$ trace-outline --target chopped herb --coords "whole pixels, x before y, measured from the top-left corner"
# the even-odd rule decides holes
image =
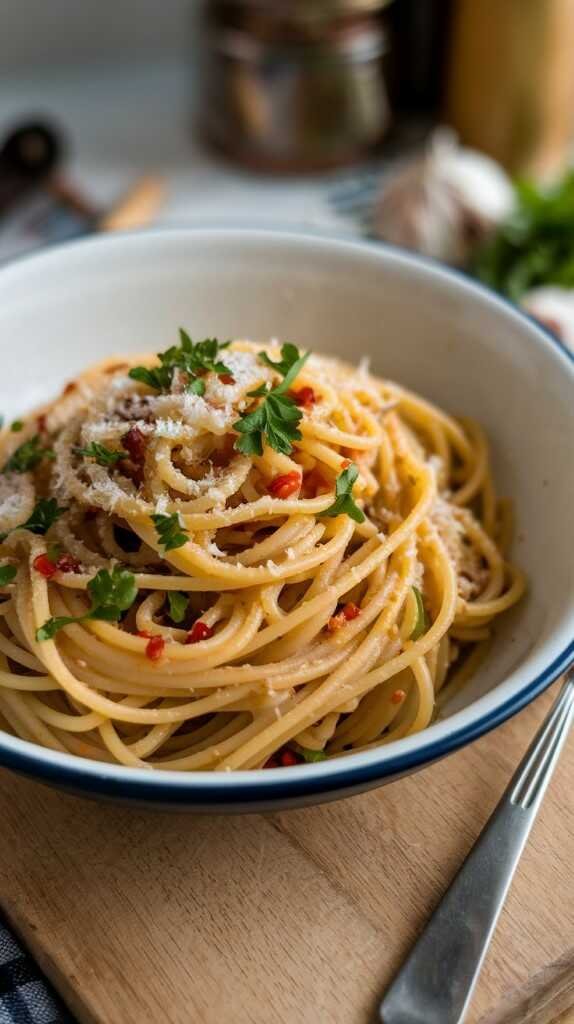
[[[260,352],[259,357],[260,361],[283,376],[283,381],[280,387],[283,391],[287,391],[296,378],[311,353],[306,353],[302,356],[297,347],[292,344],[288,343],[281,346],[281,360],[277,362],[272,361],[265,352]]]
[[[192,341],[187,332],[180,328],[180,345],[171,347],[158,355],[160,366],[151,369],[141,366],[132,368],[129,372],[130,377],[158,391],[170,391],[175,370],[180,369],[190,377],[186,390],[191,393],[202,396],[205,391],[205,385],[198,375],[211,371],[217,374],[229,374],[230,370],[219,358],[219,352],[228,346],[231,342],[221,343],[216,339],[209,339],[196,343]]]
[[[186,391],[199,396],[203,396],[205,392],[205,382],[200,378],[196,377],[192,379],[190,384],[186,387]]]
[[[188,540],[188,534],[182,526],[178,513],[170,515],[154,514],[151,518],[159,538],[160,545],[163,546],[165,551],[176,549],[184,545]]]
[[[20,420],[16,420],[11,423],[10,430],[14,433],[21,432],[24,426],[24,422]]]
[[[409,639],[414,641],[420,638],[429,628],[428,620],[421,592],[416,586],[412,586],[412,590],[414,594],[416,602],[416,618],[414,626],[410,635]]]
[[[84,615],[76,617],[61,616],[48,619],[36,632],[36,640],[40,642],[51,639],[64,626],[89,620],[102,620],[112,622],[118,621],[123,613],[129,609],[135,601],[138,590],[135,575],[115,565],[112,571],[100,570],[88,584],[88,590],[91,600],[91,607]]]
[[[294,440],[300,440],[302,436],[297,428],[303,414],[290,396],[286,394],[308,357],[309,352],[301,356],[295,345],[286,344],[281,347],[282,360],[274,364],[265,353],[260,353],[260,360],[278,372],[284,375],[281,384],[271,387],[264,383],[253,391],[248,393],[250,397],[260,397],[264,400],[254,411],[243,416],[233,424],[233,428],[242,435],[235,443],[235,448],[242,453],[250,455],[262,455],[264,441],[275,450],[284,454],[291,454]]]
[[[40,499],[36,504],[28,520],[9,531],[0,535],[0,542],[4,541],[9,534],[19,529],[25,529],[37,535],[45,535],[54,522],[67,510],[65,507],[59,507],[55,498],[49,499]]]
[[[297,751],[303,758],[308,763],[318,762],[326,759],[327,756],[324,750],[315,750],[297,745]]]
[[[53,450],[49,448],[42,447],[42,443],[39,435],[34,435],[32,438],[25,442],[16,449],[7,461],[2,470],[3,473],[11,472],[22,473],[32,470],[45,458],[53,459],[55,456]]]
[[[169,617],[177,624],[181,623],[184,620],[189,602],[189,597],[181,592],[168,591]]]
[[[171,383],[173,372],[170,368],[161,366],[160,368],[149,369],[142,366],[138,366],[130,369],[128,374],[130,378],[145,384],[149,387],[158,391],[169,390]]]
[[[2,587],[13,581],[16,577],[17,571],[16,567],[12,565],[5,565],[0,567],[0,586]]]
[[[59,507],[55,498],[48,499],[40,499],[36,504],[29,518],[20,528],[25,529],[37,535],[45,535],[48,530],[67,510],[65,507]]]
[[[90,458],[94,458],[98,464],[105,467],[113,465],[120,460],[129,457],[127,452],[121,449],[115,450],[110,449],[103,445],[96,442],[92,442],[85,448],[74,446],[73,449],[74,454]]]
[[[334,517],[345,514],[358,523],[364,522],[365,518],[364,514],[354,501],[352,494],[353,487],[358,477],[358,467],[354,464],[352,464],[340,473],[336,481],[335,502],[327,509],[319,514]]]
[[[230,369],[219,358],[219,352],[229,346],[230,342],[221,343],[216,339],[208,339],[194,344],[187,333],[181,327],[179,332],[181,344],[180,350],[183,354],[183,369],[195,374],[202,371],[206,372],[210,371],[219,374],[230,374]]]

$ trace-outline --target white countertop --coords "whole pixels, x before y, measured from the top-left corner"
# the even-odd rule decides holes
[[[185,67],[174,61],[56,70],[43,70],[36,75],[4,77],[0,82],[0,136],[12,122],[38,115],[50,116],[61,123],[71,143],[70,176],[90,198],[106,207],[139,175],[152,170],[165,176],[169,197],[157,223],[164,225],[274,227],[351,236],[360,235],[360,224],[334,210],[333,197],[372,189],[373,169],[347,171],[313,177],[275,178],[247,173],[211,155],[196,138],[193,128],[192,77]]]

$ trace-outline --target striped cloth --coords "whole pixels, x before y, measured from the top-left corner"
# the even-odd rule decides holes
[[[0,1024],[74,1024],[74,1020],[42,975],[34,961],[10,932],[5,921],[0,914]]]

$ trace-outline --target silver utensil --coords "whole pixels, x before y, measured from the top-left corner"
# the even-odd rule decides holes
[[[494,812],[387,992],[379,1008],[380,1020],[385,1024],[462,1024],[492,936],[517,865],[571,725],[574,712],[574,670],[570,668],[562,689]]]

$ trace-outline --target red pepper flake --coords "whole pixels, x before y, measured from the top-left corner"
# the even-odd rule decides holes
[[[221,374],[217,376],[221,383],[225,385],[235,385],[235,378],[230,374]]]
[[[297,754],[289,748],[285,748],[279,755],[280,763],[282,767],[291,767],[296,765],[301,762]]]
[[[57,570],[64,573],[70,573],[68,572],[78,573],[82,571],[80,562],[75,557],[68,553],[64,553],[57,558],[56,565]]]
[[[263,769],[267,769],[276,768],[280,766],[278,761],[275,755],[272,755],[265,763],[263,766]]]
[[[272,480],[268,487],[268,491],[271,496],[283,500],[288,498],[299,490],[301,486],[302,480],[301,474],[295,470],[286,474],[278,476]]]
[[[40,554],[34,559],[33,564],[34,569],[47,579],[51,579],[57,571],[57,564],[50,560],[46,554]]]
[[[343,469],[347,469],[352,464],[350,459],[344,459],[341,464],[341,468]]]
[[[162,636],[154,635],[149,640],[145,649],[145,653],[147,658],[152,661],[158,661],[163,655],[165,647],[165,640]]]
[[[406,696],[405,690],[399,689],[395,690],[390,697],[391,703],[395,704],[399,704],[403,702]]]
[[[136,635],[142,638],[151,639],[153,634],[150,633],[144,630],[138,630]]]
[[[194,644],[211,638],[214,632],[212,628],[202,621],[196,621],[188,634],[185,641],[186,644]]]
[[[146,444],[146,437],[137,426],[133,426],[126,434],[121,437],[121,442],[123,447],[129,454],[132,460],[136,463],[141,463],[145,460]]]
[[[328,620],[327,627],[328,631],[332,633],[336,632],[344,626],[348,622],[356,618],[361,612],[360,608],[355,603],[349,602],[337,613]]]
[[[343,609],[343,614],[346,621],[350,621],[354,619],[360,615],[361,611],[359,607],[352,602],[348,602]]]
[[[307,386],[295,391],[290,392],[290,396],[297,405],[307,410],[313,407],[317,400],[314,389],[311,387]]]

